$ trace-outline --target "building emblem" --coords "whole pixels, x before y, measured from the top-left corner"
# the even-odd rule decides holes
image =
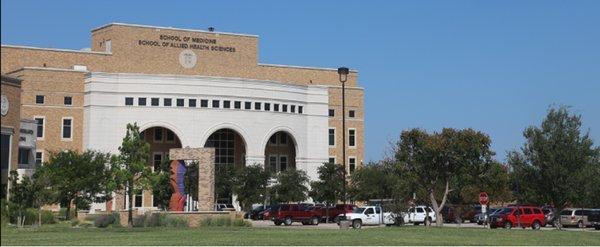
[[[1,95],[1,115],[4,116],[8,113],[9,107],[9,102],[6,96],[5,95]]]
[[[195,53],[191,50],[187,49],[185,50],[183,50],[179,55],[179,61],[182,67],[187,68],[187,69],[195,67],[195,66],[197,62],[197,57]]]

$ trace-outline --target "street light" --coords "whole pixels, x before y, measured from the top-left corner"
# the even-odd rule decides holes
[[[344,206],[345,208],[347,194],[346,196],[346,143],[345,136],[346,138],[345,117],[345,83],[347,79],[349,73],[349,69],[346,67],[340,67],[337,71],[339,76],[339,80],[342,84],[342,134],[343,138],[342,145],[342,153],[343,175],[343,196]],[[343,217],[346,221],[346,210],[343,210]]]

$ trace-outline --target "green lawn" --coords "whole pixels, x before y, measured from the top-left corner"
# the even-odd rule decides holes
[[[200,228],[138,228],[134,229],[120,228],[109,228],[105,229],[87,228],[74,229],[64,224],[47,226],[38,229],[17,229],[9,227],[3,227],[1,233],[1,245],[600,245],[600,232],[547,231],[490,229],[403,227],[392,227],[342,231],[335,229],[293,229],[284,227],[278,228],[228,228],[222,227]]]

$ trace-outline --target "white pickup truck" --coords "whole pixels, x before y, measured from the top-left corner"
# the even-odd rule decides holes
[[[362,227],[362,225],[378,225],[382,224],[391,225],[395,223],[394,217],[392,213],[382,213],[381,207],[375,206],[368,206],[364,207],[358,207],[354,209],[352,213],[346,213],[346,219],[350,221],[353,228],[358,229]]]
[[[404,215],[404,222],[405,224],[412,223],[415,225],[417,225],[421,223],[425,223],[425,225],[429,225],[436,220],[436,216],[434,211],[432,208],[425,206],[416,206],[409,208],[409,210]]]

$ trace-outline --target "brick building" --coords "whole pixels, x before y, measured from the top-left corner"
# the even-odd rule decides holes
[[[358,72],[351,70],[346,83],[346,113],[341,110],[341,86],[336,69],[258,63],[258,36],[242,34],[113,23],[91,30],[91,48],[79,50],[41,48],[2,44],[1,50],[1,73],[21,80],[20,113],[20,118],[33,119],[37,122],[37,157],[47,161],[48,152],[69,149],[82,151],[88,149],[117,153],[128,123],[137,122],[151,146],[152,157],[149,163],[156,164],[165,158],[170,148],[187,147],[215,147],[215,167],[227,165],[236,166],[260,164],[271,170],[300,169],[306,171],[311,179],[317,179],[317,167],[326,162],[341,163],[342,147],[346,147],[348,173],[362,164],[364,153],[364,89],[358,85]],[[152,193],[145,192],[134,199],[135,207],[153,207]],[[342,114],[346,114],[347,142],[342,144]],[[123,207],[118,203],[110,203],[111,207]]]

